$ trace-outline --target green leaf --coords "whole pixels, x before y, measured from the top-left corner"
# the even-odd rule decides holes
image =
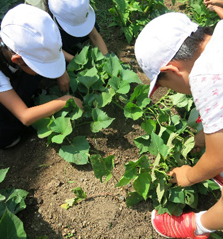
[[[137,74],[131,70],[127,70],[123,69],[120,72],[120,74],[122,78],[122,80],[123,80],[129,83],[133,83],[142,84],[142,83]]]
[[[130,44],[133,36],[133,27],[134,26],[130,25],[126,27],[123,27],[122,29],[123,31],[125,36],[128,43],[129,44]]]
[[[149,147],[149,149],[150,153],[154,155],[155,156],[156,156],[160,153],[164,158],[167,154],[168,150],[168,146],[164,144],[163,140],[157,135],[153,132],[152,131],[151,138],[151,143]]]
[[[99,47],[95,47],[91,49],[92,58],[97,62],[98,61],[100,61],[104,59],[105,57],[102,53],[98,48]]]
[[[6,209],[0,221],[0,226],[1,238],[8,239],[26,239],[27,237],[27,236],[24,229],[22,221],[16,216],[12,213],[6,208]]]
[[[56,119],[55,119],[50,126],[51,130],[56,133],[59,133],[59,135],[56,135],[51,138],[52,142],[59,144],[61,144],[66,136],[72,133],[73,129],[71,125],[70,118],[60,117]]]
[[[190,188],[186,189],[185,188],[184,194],[185,192],[185,203],[191,207],[192,208],[196,209],[198,204],[198,194],[192,189],[188,189]]]
[[[9,166],[8,168],[2,169],[0,169],[0,183],[3,182],[9,169]]]
[[[83,165],[88,163],[89,149],[90,147],[87,140],[86,140],[84,136],[76,136],[72,141],[71,145],[66,146],[62,146],[60,150],[59,149],[59,154],[62,158],[68,162],[77,164],[78,165]]]
[[[199,116],[199,112],[195,109],[197,108],[193,108],[190,113],[187,124],[189,124],[187,125],[194,129],[197,129],[199,132],[202,128],[203,127],[201,122],[199,123],[197,123],[197,120]]]
[[[187,98],[187,95],[179,93],[176,94],[175,94],[171,96],[168,97],[172,100],[172,101],[174,105],[180,108],[186,107],[189,103],[191,107],[190,99]]]
[[[52,131],[49,126],[50,126],[51,121],[52,122],[51,118],[45,118],[41,119],[32,124],[33,128],[37,130],[37,134],[39,138],[44,138],[49,136],[52,132]]]
[[[105,158],[102,158],[99,154],[95,154],[90,157],[90,159],[96,178],[100,179],[101,183],[102,182],[104,181],[102,180],[104,176],[110,176],[114,167],[114,162],[115,156],[113,155],[111,155]]]
[[[157,195],[157,199],[160,204],[161,202],[161,201],[164,195],[165,191],[165,184],[164,180],[159,180],[157,183],[156,191]]]
[[[97,132],[98,132],[104,128],[106,128],[112,123],[115,118],[110,118],[106,113],[101,110],[97,108],[96,108],[92,110],[92,117],[94,122],[91,123],[91,128],[92,132],[96,133]]]
[[[192,137],[191,137],[187,140],[185,141],[187,142],[184,142],[183,148],[181,152],[185,159],[186,159],[189,152],[193,149],[195,144],[193,135]]]
[[[184,209],[185,205],[186,204],[174,203],[170,201],[168,201],[165,206],[166,207],[162,207],[162,205],[160,204],[156,207],[155,208],[158,212],[158,214],[162,214],[167,213],[170,215],[180,216],[183,212],[183,207]]]
[[[91,89],[89,88],[99,80],[99,76],[97,74],[97,69],[94,67],[92,68],[86,72],[86,74],[82,76],[81,74],[77,79],[77,80],[85,86],[88,88],[86,89]]]
[[[142,136],[136,137],[134,140],[134,141],[136,145],[140,150],[140,154],[144,153],[149,151],[150,142],[149,137],[150,139],[150,135],[144,135]]]
[[[144,199],[145,200],[147,199],[147,195],[149,191],[150,185],[152,180],[150,174],[147,172],[143,173],[142,173],[137,176],[133,183],[134,188],[138,194],[142,196]]]
[[[119,73],[122,69],[122,67],[117,56],[113,55],[110,55],[110,56],[107,60],[103,68],[103,70],[107,72],[107,73],[110,77],[114,76],[117,77]]]
[[[156,129],[156,122],[154,121],[155,120],[149,119],[147,120],[143,122],[142,122],[141,126],[144,131],[148,134],[150,135],[153,131],[154,133]]]
[[[6,189],[1,189],[0,192],[1,195],[5,196],[5,200],[4,203],[0,203],[0,217],[2,216],[4,212],[6,207],[14,214],[15,214],[22,210],[26,208],[25,199],[28,194],[28,192],[24,190],[20,189],[8,188]]]
[[[141,116],[142,118],[143,112],[143,111],[140,107],[135,104],[131,102],[129,102],[129,103],[125,105],[124,110],[124,114],[126,118],[130,118],[134,120],[136,120],[140,118]]]
[[[185,202],[184,193],[181,187],[179,186],[171,188],[169,190],[169,200],[175,203],[179,203],[184,204]]]
[[[119,181],[116,185],[115,187],[118,187],[123,186],[129,184],[135,177],[136,179],[137,173],[137,166],[136,168],[137,164],[134,162],[131,161],[125,164],[125,172],[121,179]]]
[[[134,88],[134,91],[131,95],[130,100],[132,103],[133,101],[138,99],[139,98],[148,98],[148,95],[150,86],[148,85],[139,85]]]
[[[129,92],[130,88],[130,86],[128,82],[126,81],[121,80],[119,77],[111,77],[108,82],[109,85],[118,93],[123,94],[127,94]]]
[[[81,65],[83,65],[87,64],[88,61],[88,57],[87,53],[88,55],[89,46],[85,46],[81,51],[80,53],[75,55],[73,60],[77,63],[75,64]]]
[[[109,93],[105,92],[100,93],[102,94],[97,95],[96,99],[98,103],[97,107],[98,106],[100,108],[105,106],[109,104],[110,103],[111,103],[113,95]]]
[[[66,112],[69,113],[69,118],[70,116],[71,120],[75,120],[79,118],[83,115],[83,113],[82,109],[79,108],[76,104],[73,98],[71,99],[69,99],[66,103],[66,104],[63,108],[63,113],[65,113],[61,115],[64,117],[66,116]]]
[[[127,207],[129,207],[133,206],[142,201],[143,201],[143,197],[136,192],[131,192],[126,199],[126,203]]]
[[[213,233],[211,233],[211,237],[214,239],[222,239],[223,237],[223,232],[221,231],[217,231]]]
[[[141,168],[142,169],[147,169],[151,168],[151,163],[147,155],[145,155],[141,156],[136,162],[135,160],[135,165]]]
[[[81,187],[77,187],[72,190],[78,199],[82,200],[86,198],[87,198],[87,196],[86,191],[85,193]]]

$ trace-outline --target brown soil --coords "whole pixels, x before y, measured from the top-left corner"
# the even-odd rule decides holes
[[[53,143],[47,148],[45,139],[39,139],[33,129],[29,128],[19,144],[13,148],[6,150],[0,150],[1,168],[11,167],[5,181],[1,184],[1,188],[12,186],[16,188],[27,190],[29,193],[26,202],[27,208],[19,213],[18,215],[24,223],[28,238],[33,239],[44,236],[48,239],[60,239],[71,238],[84,239],[105,238],[128,239],[137,238],[156,239],[163,238],[156,233],[152,227],[150,218],[153,208],[150,201],[143,202],[131,208],[126,208],[125,197],[125,191],[120,188],[115,188],[116,182],[114,178],[105,184],[97,180],[90,164],[83,166],[78,166],[72,165],[61,159],[58,153],[59,146]],[[139,151],[134,144],[133,139],[142,134],[140,126],[140,122],[134,122],[125,118],[122,111],[115,107],[111,106],[109,116],[117,118],[110,127],[95,135],[84,128],[77,129],[76,135],[85,135],[91,146],[91,150],[97,148],[105,157],[113,153],[116,157],[114,174],[119,180],[124,171],[124,164],[131,160],[135,160],[139,158]],[[109,49],[117,54],[121,60],[131,65],[133,69],[144,83],[148,83],[148,80],[139,68],[135,60],[133,46],[128,46],[123,36],[115,36],[110,35],[111,41],[108,39],[107,44]],[[61,208],[66,199],[75,197],[74,193],[70,191],[76,187],[81,187],[91,198],[82,202],[68,210]],[[153,100],[156,100],[166,89],[161,89],[154,95]]]

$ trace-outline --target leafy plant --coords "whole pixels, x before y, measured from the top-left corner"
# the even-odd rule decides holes
[[[73,206],[85,199],[87,198],[87,196],[86,191],[85,193],[81,187],[77,187],[72,190],[70,191],[75,192],[73,193],[77,196],[75,198],[67,199],[66,198],[65,204],[62,204],[61,207],[67,210],[68,209]]]
[[[180,1],[178,0],[178,2],[187,3],[187,6],[186,11],[185,11],[192,20],[197,23],[201,26],[208,26],[212,27],[215,26],[220,19],[218,15],[217,15],[215,11],[211,11],[208,9],[206,7],[203,2],[203,0],[189,0],[189,2],[187,1]]]
[[[135,83],[142,84],[137,75],[137,74],[130,70],[128,65],[122,64],[116,55],[112,54],[105,56],[96,48],[84,47],[80,53],[75,56],[67,68],[71,80],[70,85],[70,94],[74,95],[78,94],[83,100],[84,110],[79,109],[73,99],[69,100],[63,110],[51,117],[43,119],[33,124],[33,126],[37,131],[39,137],[42,138],[48,137],[48,144],[52,143],[63,144],[59,152],[60,156],[66,161],[80,165],[88,164],[90,146],[84,136],[77,136],[73,137],[75,127],[82,126],[85,124],[89,124],[89,128],[94,134],[108,127],[115,119],[108,116],[107,112],[104,110],[106,106],[112,103],[122,108],[121,104],[127,100],[126,94],[130,93],[130,84]],[[57,86],[50,89],[50,95],[41,95],[36,102],[38,105],[44,103],[56,98],[62,94]],[[86,121],[86,119],[90,119],[90,121]]]
[[[133,37],[137,37],[139,33],[146,24],[152,19],[168,11],[167,7],[164,4],[163,0],[145,0],[141,1],[127,0],[112,0],[113,2],[113,7],[109,9],[109,11],[114,17],[114,22],[108,25],[110,26],[108,27],[115,26],[119,26],[121,30],[124,34],[126,38],[128,43],[130,43],[133,38]]]
[[[26,208],[25,202],[24,201],[28,193],[28,192],[25,191],[20,189],[9,188],[7,189],[1,189],[0,192],[0,227],[1,237],[5,239],[24,239],[26,238],[26,234],[22,222],[15,214],[25,208]],[[9,168],[5,168],[7,169],[0,169],[0,183],[4,180]]]
[[[131,184],[133,191],[129,191],[129,187],[126,187],[128,192],[126,202],[128,207],[132,206],[141,201],[150,199],[158,212],[162,214],[166,212],[170,214],[180,215],[186,206],[196,209],[198,201],[198,194],[205,194],[219,188],[210,180],[188,187],[184,188],[170,184],[167,172],[174,167],[179,167],[185,164],[194,165],[197,161],[200,155],[194,155],[189,152],[194,146],[194,139],[193,135],[196,131],[201,129],[200,124],[196,123],[198,114],[195,109],[192,109],[193,103],[192,98],[181,94],[172,94],[170,91],[155,104],[151,105],[148,97],[149,86],[144,85],[140,85],[136,87],[124,109],[125,116],[134,120],[142,120],[141,126],[145,134],[134,139],[136,145],[139,149],[141,156],[138,160],[129,162],[125,164],[125,171],[123,175],[117,183],[115,187],[124,187]],[[178,115],[174,115],[171,110],[174,104],[183,109],[189,114],[184,114],[184,119]],[[107,167],[107,171],[106,175],[111,175],[113,167]],[[98,164],[97,171],[99,171],[103,168]],[[189,115],[189,124],[186,122]],[[150,160],[147,153],[150,153]],[[96,169],[93,167],[96,176]]]
[[[0,23],[3,18],[6,12],[11,8],[16,5],[20,3],[24,3],[23,2],[22,0],[1,0],[0,3]]]

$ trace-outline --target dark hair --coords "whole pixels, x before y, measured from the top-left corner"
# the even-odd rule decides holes
[[[200,45],[201,42],[204,41],[205,37],[205,35],[212,35],[213,31],[212,28],[208,27],[198,27],[197,31],[191,34],[183,43],[180,48],[174,56],[171,61],[183,60],[184,61],[190,60],[199,49]],[[158,75],[157,80],[159,80],[165,76],[165,74],[166,73],[162,72]]]
[[[178,51],[172,59],[173,60],[181,60],[186,61],[192,59],[192,58],[197,51],[199,50],[200,44],[205,39],[205,35],[212,35],[213,32],[211,28],[209,27],[199,27],[196,32],[192,33],[183,43]]]
[[[0,37],[0,72],[1,70],[4,74],[5,75],[10,78],[12,78],[12,74],[13,75],[8,66],[8,64],[3,54],[3,49],[4,49],[8,50],[7,46],[3,43],[2,39]]]

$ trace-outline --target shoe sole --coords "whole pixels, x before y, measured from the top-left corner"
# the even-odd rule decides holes
[[[172,238],[170,237],[166,237],[168,236],[164,235],[157,230],[153,222],[154,217],[155,219],[155,215],[156,211],[154,209],[152,212],[151,219],[152,225],[156,232],[160,235],[166,238]]]

